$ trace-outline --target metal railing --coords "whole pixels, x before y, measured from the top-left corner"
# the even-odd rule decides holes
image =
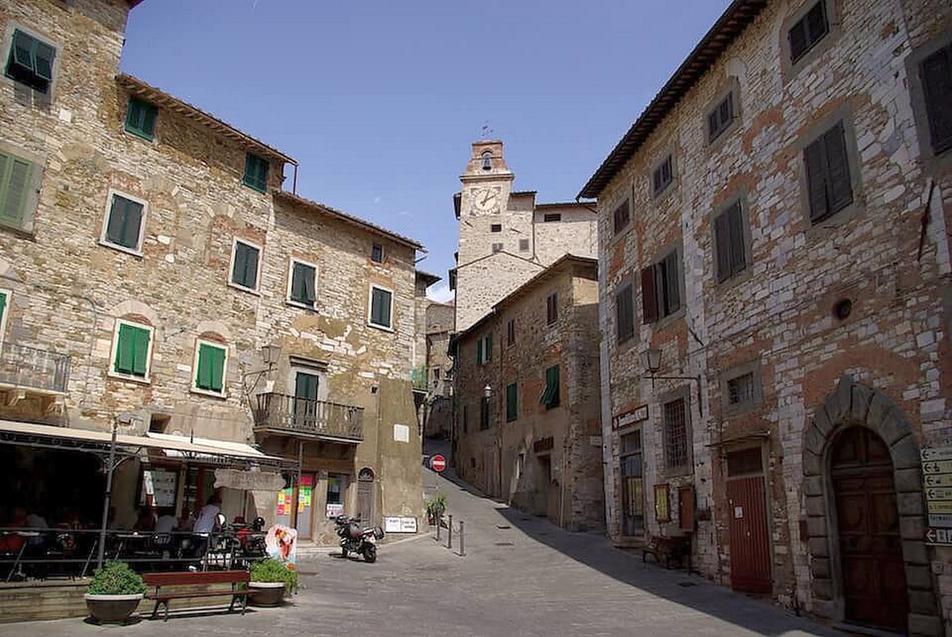
[[[69,376],[70,356],[11,342],[4,342],[0,348],[0,384],[20,388],[26,388],[65,393]]]
[[[290,395],[274,393],[257,394],[257,406],[254,413],[255,427],[280,430],[361,441],[363,437],[363,408],[355,406],[301,398]]]

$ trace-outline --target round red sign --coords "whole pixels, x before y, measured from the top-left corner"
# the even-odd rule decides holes
[[[442,472],[446,467],[446,460],[444,456],[440,454],[435,454],[431,459],[430,463],[431,469],[438,472]]]

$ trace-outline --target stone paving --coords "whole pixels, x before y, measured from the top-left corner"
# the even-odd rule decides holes
[[[446,492],[454,519],[466,521],[466,557],[458,557],[428,535],[382,547],[376,565],[325,553],[307,557],[300,564],[303,588],[290,605],[280,609],[250,609],[245,617],[214,612],[182,612],[164,622],[144,620],[127,627],[97,627],[76,619],[0,626],[0,637],[38,637],[98,635],[128,635],[132,637],[192,637],[203,634],[252,636],[263,635],[507,635],[634,635],[763,636],[841,635],[758,600],[748,598],[708,583],[702,578],[641,563],[641,558],[619,551],[598,535],[566,533],[543,520],[525,516],[425,471],[426,492]]]

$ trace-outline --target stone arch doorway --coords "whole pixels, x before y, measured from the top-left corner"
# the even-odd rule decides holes
[[[897,405],[883,393],[843,376],[836,389],[816,410],[813,420],[803,431],[803,494],[807,516],[805,541],[808,547],[811,587],[812,610],[816,615],[837,621],[856,620],[855,603],[857,581],[851,556],[854,547],[845,547],[857,525],[856,512],[840,510],[847,499],[867,498],[878,490],[887,494],[879,499],[881,508],[889,508],[882,502],[895,503],[895,520],[889,521],[890,512],[884,513],[884,523],[897,525],[895,541],[901,544],[895,554],[904,571],[906,604],[899,606],[907,618],[898,629],[919,635],[939,635],[942,631],[924,537],[926,514],[922,491],[919,450],[910,425]],[[853,471],[863,484],[843,482]],[[857,445],[866,446],[854,458]]]

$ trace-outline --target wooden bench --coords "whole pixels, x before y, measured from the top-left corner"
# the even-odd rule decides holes
[[[237,600],[241,599],[241,611],[244,615],[247,605],[247,598],[250,593],[249,587],[250,575],[248,571],[231,570],[227,571],[193,572],[151,573],[142,575],[147,587],[154,587],[154,591],[145,593],[144,598],[156,601],[151,618],[156,617],[160,604],[165,606],[164,622],[168,620],[169,610],[169,602],[174,599],[225,597],[230,595],[232,599],[228,611],[233,611]],[[167,592],[167,587],[184,586],[209,585],[216,584],[231,584],[231,590]]]
[[[688,574],[692,572],[691,555],[691,539],[689,535],[671,537],[653,536],[642,550],[644,564],[647,556],[651,555],[660,563],[663,557],[666,569],[670,569],[672,559],[676,560],[683,566],[686,558]]]

